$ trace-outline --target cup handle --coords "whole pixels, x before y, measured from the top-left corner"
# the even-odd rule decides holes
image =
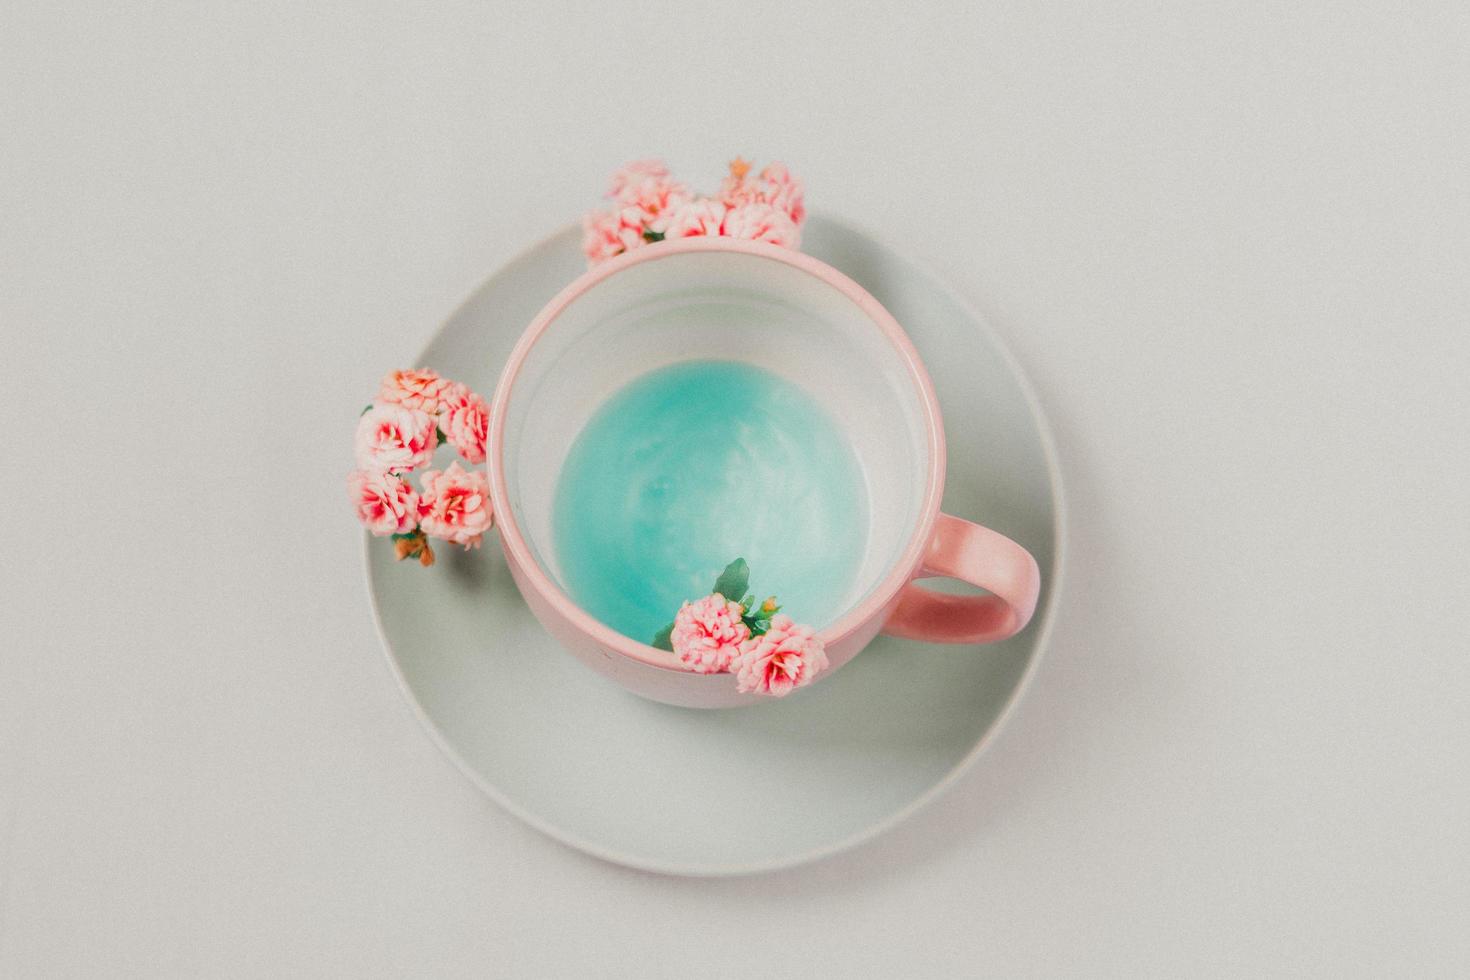
[[[987,590],[988,595],[953,595],[938,592],[911,582],[901,591],[898,606],[883,627],[884,634],[937,643],[987,643],[1005,639],[1025,628],[1035,610],[1040,588],[1039,567],[1030,553],[1010,539],[981,525],[942,513],[938,517],[918,575],[934,575],[958,579]]]

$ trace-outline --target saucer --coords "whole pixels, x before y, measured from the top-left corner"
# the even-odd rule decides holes
[[[944,646],[880,637],[845,668],[782,700],[731,710],[683,709],[643,700],[587,669],[558,647],[536,622],[513,583],[496,539],[472,553],[442,546],[434,568],[395,562],[386,543],[368,538],[365,563],[380,636],[405,693],[436,744],[491,798],[541,832],[605,860],[651,871],[697,876],[746,874],[788,867],[841,851],[896,825],[954,782],[1000,727],[1036,665],[1054,614],[1062,546],[1062,500],[1055,455],[1038,406],[1013,359],[978,315],[932,277],[853,227],[814,214],[804,226],[803,250],[841,270],[869,290],[903,325],[926,363],[942,406],[949,457],[943,511],[987,525],[1029,548],[1042,569],[1043,595],[1031,625],[1009,641],[983,646]],[[576,227],[569,227],[510,261],[453,314],[413,366],[431,366],[488,396],[513,343],[545,302],[586,269]],[[929,585],[959,591],[967,588],[945,580]]]

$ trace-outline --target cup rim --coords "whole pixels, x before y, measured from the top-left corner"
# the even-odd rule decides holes
[[[926,551],[939,511],[946,466],[946,447],[939,407],[927,370],[904,330],[887,310],[858,283],[826,263],[791,248],[749,240],[704,236],[662,241],[628,251],[597,264],[564,288],[536,314],[510,353],[496,385],[491,404],[486,467],[494,515],[504,549],[527,581],[568,621],[608,649],[651,667],[702,676],[680,662],[673,653],[639,642],[611,628],[580,607],[541,566],[532,553],[510,506],[504,459],[504,432],[507,408],[519,373],[533,347],[570,305],[598,283],[633,266],[689,253],[718,252],[748,255],[785,264],[833,288],[859,308],[896,350],[920,396],[928,454],[926,481],[918,519],[899,558],[863,600],[816,635],[829,646],[842,640],[880,613],[912,578]]]

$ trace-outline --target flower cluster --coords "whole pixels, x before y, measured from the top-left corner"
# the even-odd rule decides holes
[[[829,664],[823,643],[810,626],[797,624],[782,612],[773,595],[757,606],[754,595],[747,593],[750,571],[744,559],[736,559],[720,574],[710,595],[682,605],[673,622],[654,637],[653,646],[673,652],[683,665],[695,673],[734,673],[740,693],[756,692],[780,697],[807,684]]]
[[[348,478],[349,495],[361,522],[373,535],[393,537],[397,559],[416,558],[427,567],[435,558],[427,539],[433,537],[469,548],[477,547],[493,522],[487,478],[480,470],[466,471],[457,460],[442,470],[427,469],[420,476],[420,490],[415,491],[406,478],[408,473],[431,464],[438,446],[447,443],[472,465],[485,462],[489,410],[481,397],[462,384],[443,378],[429,369],[390,372],[383,380],[376,400],[360,416],[355,438],[356,469]]]
[[[589,212],[583,219],[583,249],[590,266],[648,243],[681,237],[722,236],[767,242],[792,248],[799,247],[801,226],[806,214],[802,185],[781,163],[773,163],[753,176],[748,162],[738,158],[729,164],[729,173],[714,196],[697,196],[686,185],[674,180],[661,160],[632,161],[614,173],[607,196],[614,203],[606,209]]]

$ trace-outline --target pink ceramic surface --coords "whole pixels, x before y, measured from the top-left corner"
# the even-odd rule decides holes
[[[994,531],[939,511],[946,461],[940,413],[927,373],[904,332],[890,314],[855,282],[820,261],[786,248],[725,238],[690,238],[636,250],[601,264],[564,289],[534,319],[509,357],[494,394],[487,464],[494,507],[507,563],[530,609],[550,633],[581,661],[641,696],[681,706],[712,708],[758,703],[762,695],[738,693],[732,674],[692,674],[668,652],[628,638],[591,617],[569,597],[558,582],[549,511],[556,479],[572,441],[599,405],[636,376],[670,362],[701,358],[742,358],[803,385],[843,425],[865,474],[870,502],[868,546],[844,612],[820,631],[831,665],[814,683],[849,662],[880,631],[933,642],[982,643],[1004,639],[1026,627],[1040,588],[1038,565],[1024,548]],[[931,591],[912,580],[930,576],[960,578],[990,594],[959,596]]]

